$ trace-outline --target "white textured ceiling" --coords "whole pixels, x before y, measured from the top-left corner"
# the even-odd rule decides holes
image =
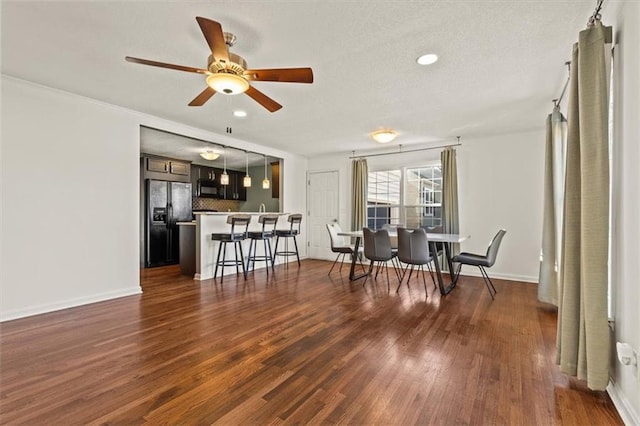
[[[212,1],[2,1],[2,73],[221,134],[230,125],[236,138],[308,156],[332,152],[358,151],[381,147],[370,140],[368,133],[382,126],[397,129],[399,136],[390,146],[405,145],[518,132],[541,128],[554,98],[559,95],[567,75],[564,63],[569,59],[571,47],[595,7],[595,0],[557,1],[471,1]],[[284,106],[280,111],[270,113],[246,95],[227,97],[218,94],[202,107],[186,106],[205,87],[204,76],[124,62],[126,55],[176,64],[205,68],[209,50],[194,17],[201,16],[221,22],[223,29],[238,36],[232,51],[244,57],[251,68],[313,67],[314,84],[257,82],[255,86]],[[441,59],[429,68],[416,65],[415,58],[427,52],[436,52]],[[241,120],[232,116],[233,109],[244,109],[249,115]]]

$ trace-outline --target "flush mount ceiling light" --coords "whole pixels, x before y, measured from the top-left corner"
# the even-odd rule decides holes
[[[240,118],[248,116],[246,115],[248,114],[244,111],[240,110],[237,110],[233,112],[233,115],[236,117],[240,117]]]
[[[220,72],[209,75],[206,79],[207,85],[217,92],[229,95],[235,95],[246,92],[250,86],[247,80],[239,75],[223,72]]]
[[[202,152],[201,151],[200,156],[205,159],[211,161],[215,160],[220,157],[220,154],[216,153],[215,152],[211,150],[206,150],[208,151]]]
[[[438,60],[438,56],[435,54],[426,54],[417,58],[417,63],[421,65],[429,65],[434,63]]]
[[[396,138],[397,134],[396,132],[390,129],[384,129],[382,130],[378,130],[374,132],[371,133],[371,137],[377,142],[380,143],[387,143],[392,141]]]

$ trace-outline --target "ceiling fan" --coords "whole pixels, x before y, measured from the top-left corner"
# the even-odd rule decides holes
[[[208,64],[207,69],[197,68],[160,62],[127,56],[124,58],[129,62],[206,75],[207,87],[190,102],[188,106],[201,106],[218,92],[228,95],[233,95],[245,93],[269,111],[274,112],[282,108],[280,104],[251,85],[250,82],[261,81],[307,83],[313,83],[313,73],[311,68],[248,69],[246,61],[240,56],[230,52],[228,48],[234,44],[235,36],[230,33],[223,32],[220,23],[203,17],[195,17],[208,44],[212,54],[208,58]]]

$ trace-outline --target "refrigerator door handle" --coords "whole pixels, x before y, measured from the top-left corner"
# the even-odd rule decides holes
[[[173,212],[173,208],[171,203],[170,202],[167,206],[167,210],[166,221],[165,221],[167,230],[168,229],[171,228],[172,224]]]

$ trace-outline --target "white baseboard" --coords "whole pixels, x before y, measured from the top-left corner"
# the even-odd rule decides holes
[[[126,296],[138,294],[142,292],[141,288],[138,286],[134,288],[127,288],[96,294],[90,296],[71,299],[60,301],[54,303],[31,306],[24,308],[0,312],[0,322],[12,320],[26,317],[55,311],[79,306],[91,303],[99,302]]]
[[[538,284],[538,276],[531,276],[511,274],[505,274],[497,272],[494,272],[487,268],[487,272],[490,278],[502,279],[504,280],[526,282],[534,283]],[[481,273],[479,272],[478,268],[474,267],[472,271],[472,267],[463,268],[460,275],[464,276],[468,276],[481,277]]]
[[[606,389],[609,395],[625,425],[630,426],[636,426],[640,425],[640,414],[636,412],[629,402],[619,390],[614,382],[610,381]]]

